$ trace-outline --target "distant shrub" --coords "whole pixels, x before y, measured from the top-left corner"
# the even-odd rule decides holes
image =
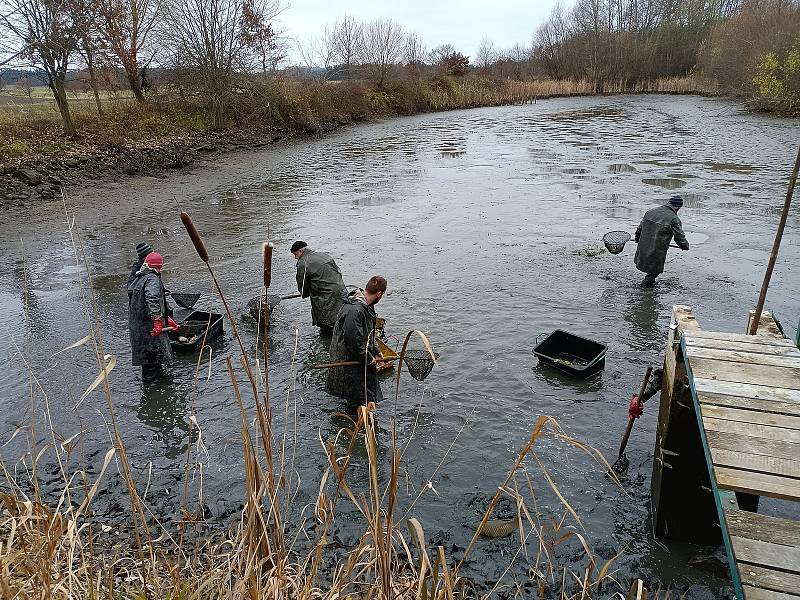
[[[26,155],[29,151],[29,146],[23,141],[16,140],[5,144],[0,144],[0,158],[5,160],[19,158]]]
[[[753,80],[757,98],[763,105],[776,111],[792,115],[800,115],[800,36],[794,44],[781,58],[776,52],[769,52],[762,57]]]

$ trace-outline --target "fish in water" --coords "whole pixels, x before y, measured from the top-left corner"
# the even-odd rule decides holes
[[[486,537],[493,538],[499,538],[506,537],[514,533],[519,528],[519,520],[515,518],[513,519],[489,519],[480,531],[480,534]]]

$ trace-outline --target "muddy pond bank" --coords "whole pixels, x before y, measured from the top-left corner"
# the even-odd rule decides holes
[[[204,291],[203,306],[221,308],[176,216],[175,196],[200,226],[227,294],[242,308],[260,289],[260,248],[268,227],[276,244],[274,291],[292,292],[294,266],[287,247],[297,237],[334,255],[348,283],[362,284],[376,271],[386,275],[392,293],[378,306],[391,334],[424,329],[443,357],[425,384],[404,383],[398,417],[399,436],[412,440],[406,455],[407,502],[430,479],[437,491],[414,508],[433,543],[461,549],[540,413],[554,416],[569,434],[613,456],[627,417],[627,403],[647,365],[660,363],[672,303],[692,304],[704,328],[741,331],[747,309],[754,304],[800,130],[797,122],[746,114],[733,102],[692,97],[647,96],[561,99],[530,105],[422,115],[345,129],[324,138],[232,154],[158,178],[136,177],[66,189],[86,246],[107,351],[119,359],[111,379],[122,429],[141,483],[150,482],[148,502],[168,523],[178,515],[195,357],[176,361],[168,387],[143,394],[138,374],[129,367],[124,283],[135,244],[146,239],[166,255],[166,284]],[[23,348],[54,400],[53,423],[65,438],[83,428],[81,459],[96,467],[108,446],[100,399],[92,396],[72,410],[96,371],[88,354],[51,355],[86,335],[73,256],[59,202],[42,202],[28,210],[8,208],[0,221],[0,247],[7,258],[0,270],[0,305],[15,327],[0,340],[3,441],[28,419],[28,377],[16,354]],[[649,519],[649,485],[656,411],[650,404],[629,442],[630,469],[620,492],[589,461],[547,445],[539,451],[552,476],[583,519],[587,537],[603,559],[623,550],[618,579],[642,576],[652,588],[671,586],[697,598],[724,597],[725,578],[691,559],[714,551],[654,540]],[[323,376],[309,366],[326,358],[325,342],[311,326],[307,303],[281,303],[272,332],[271,390],[275,398],[290,396],[301,504],[315,495],[325,460],[318,438],[333,438],[343,422],[333,414],[342,407],[323,392]],[[203,492],[213,521],[224,522],[241,506],[241,454],[235,440],[238,425],[223,360],[234,351],[231,336],[215,347],[210,378],[201,380],[195,408],[208,448]],[[639,288],[630,248],[617,257],[601,251],[601,234],[612,229],[634,229],[644,210],[676,192],[686,200],[681,214],[692,250],[669,255],[666,273],[654,291]],[[609,344],[606,369],[595,379],[580,382],[539,365],[530,352],[537,336],[559,327]],[[792,211],[768,303],[791,334],[800,313],[800,219]],[[505,569],[510,541],[484,540],[468,568],[470,577],[490,581]],[[113,523],[125,501],[123,483],[111,476],[98,507],[98,516]],[[538,504],[543,514],[559,515],[559,501],[542,488]],[[1,451],[10,461],[24,449],[16,439]],[[335,535],[345,543],[354,535],[342,518]],[[248,344],[255,345],[255,331],[244,329]],[[563,560],[578,558],[572,547]],[[524,564],[513,575],[525,578]]]

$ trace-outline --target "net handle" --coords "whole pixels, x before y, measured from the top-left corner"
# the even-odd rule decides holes
[[[361,366],[365,364],[361,361],[342,361],[344,362],[328,363],[316,364],[311,367],[317,369],[323,369],[339,367],[350,366]],[[391,362],[399,359],[399,355],[395,357],[376,358],[374,362]]]
[[[603,236],[603,242],[607,249],[609,245],[618,245],[623,248],[629,242],[633,242],[634,244],[638,244],[634,236],[628,235],[629,236],[627,240],[623,242],[614,242],[606,241],[605,236],[611,233],[614,233],[614,231],[608,232]],[[669,247],[679,249],[681,249],[681,247],[675,244],[670,244]]]

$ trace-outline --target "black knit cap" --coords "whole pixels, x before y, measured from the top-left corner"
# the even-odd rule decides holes
[[[308,246],[308,245],[305,241],[298,240],[293,243],[291,247],[290,252],[293,253]]]
[[[679,196],[674,196],[669,199],[669,204],[675,207],[679,208],[683,206],[684,202],[683,198]]]
[[[153,252],[153,248],[146,242],[141,243],[137,244],[136,249],[137,254],[140,259],[144,259],[147,255]]]

